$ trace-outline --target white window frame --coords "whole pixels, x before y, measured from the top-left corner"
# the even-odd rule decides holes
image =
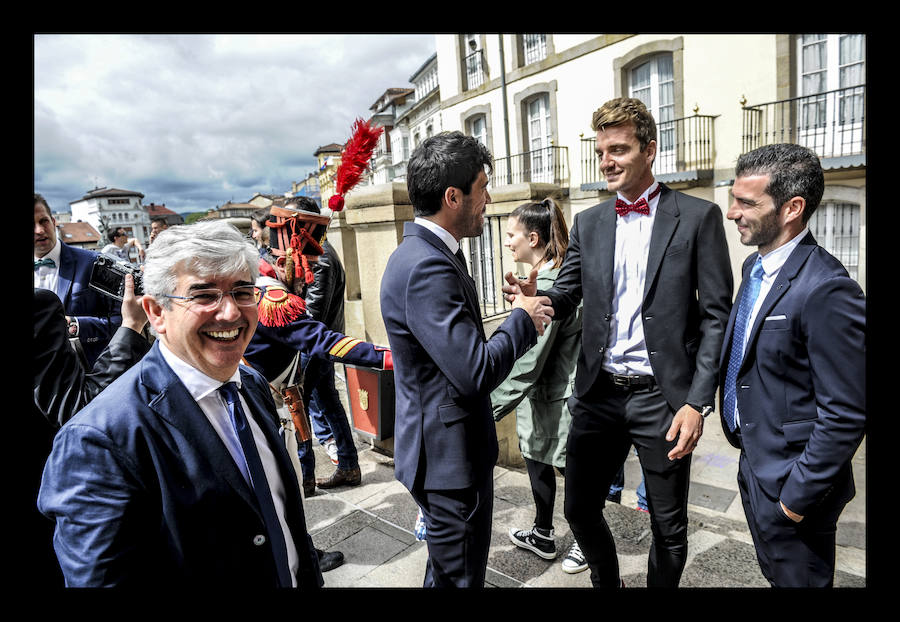
[[[647,107],[657,124],[657,152],[652,171],[656,174],[676,172],[676,131],[675,124],[670,122],[675,121],[675,87],[673,57],[671,52],[653,55],[628,70],[628,86],[629,96],[641,100]],[[647,82],[636,85],[637,72],[644,69],[647,74]]]

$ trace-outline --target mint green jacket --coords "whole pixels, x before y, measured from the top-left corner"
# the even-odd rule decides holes
[[[566,401],[573,391],[576,362],[581,344],[582,310],[580,305],[576,312],[564,321],[552,321],[534,347],[517,360],[508,377],[491,394],[493,416],[496,422],[515,409],[519,446],[523,456],[535,461],[560,467],[565,467],[566,441],[571,418]],[[546,290],[553,286],[560,268],[538,272],[537,283],[539,290]]]

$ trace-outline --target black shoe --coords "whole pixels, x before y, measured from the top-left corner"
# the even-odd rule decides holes
[[[342,552],[338,551],[327,552],[319,549],[315,549],[317,554],[318,559],[321,572],[327,572],[336,568],[342,565],[344,561],[344,556]]]
[[[554,532],[552,528],[549,530],[540,530],[534,526],[531,530],[517,530],[514,528],[509,528],[509,536],[511,541],[517,546],[528,550],[545,559],[555,559],[557,555],[554,538]]]
[[[619,493],[612,494],[608,494],[606,500],[610,502],[617,503],[621,503],[621,492],[617,492]]]
[[[304,498],[308,498],[314,495],[316,486],[316,482],[313,478],[308,480],[303,480],[302,486],[304,495]]]
[[[361,482],[361,472],[359,467],[352,469],[336,469],[332,476],[326,479],[322,479],[316,480],[316,484],[319,488],[328,489],[340,486],[358,486]]]

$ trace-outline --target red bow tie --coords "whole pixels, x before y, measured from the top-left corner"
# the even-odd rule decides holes
[[[649,207],[648,200],[651,200],[661,192],[661,185],[657,185],[656,189],[648,195],[647,199],[641,198],[637,202],[630,204],[621,199],[617,198],[615,205],[615,209],[618,216],[624,216],[632,211],[643,215],[649,215]]]

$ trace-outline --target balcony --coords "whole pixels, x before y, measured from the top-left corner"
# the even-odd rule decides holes
[[[476,88],[482,85],[485,80],[484,59],[482,50],[477,50],[464,58],[464,65],[466,72],[466,87],[468,90]]]
[[[841,159],[829,168],[865,165],[866,139],[865,111],[866,107],[866,85],[862,85],[767,103],[742,107],[743,121],[742,154],[762,146],[777,143],[796,143],[810,148],[822,159]]]
[[[493,176],[493,185],[500,185],[530,182],[537,183],[549,183],[566,187],[569,183],[568,148],[564,147],[551,146],[506,157],[496,159],[494,163]]]
[[[714,143],[714,122],[716,115],[695,115],[657,124],[657,152],[653,167],[654,177],[663,182],[689,182],[712,178],[715,156]],[[599,162],[595,149],[596,143],[594,138],[581,138],[582,190],[605,190],[606,186],[599,169]]]

